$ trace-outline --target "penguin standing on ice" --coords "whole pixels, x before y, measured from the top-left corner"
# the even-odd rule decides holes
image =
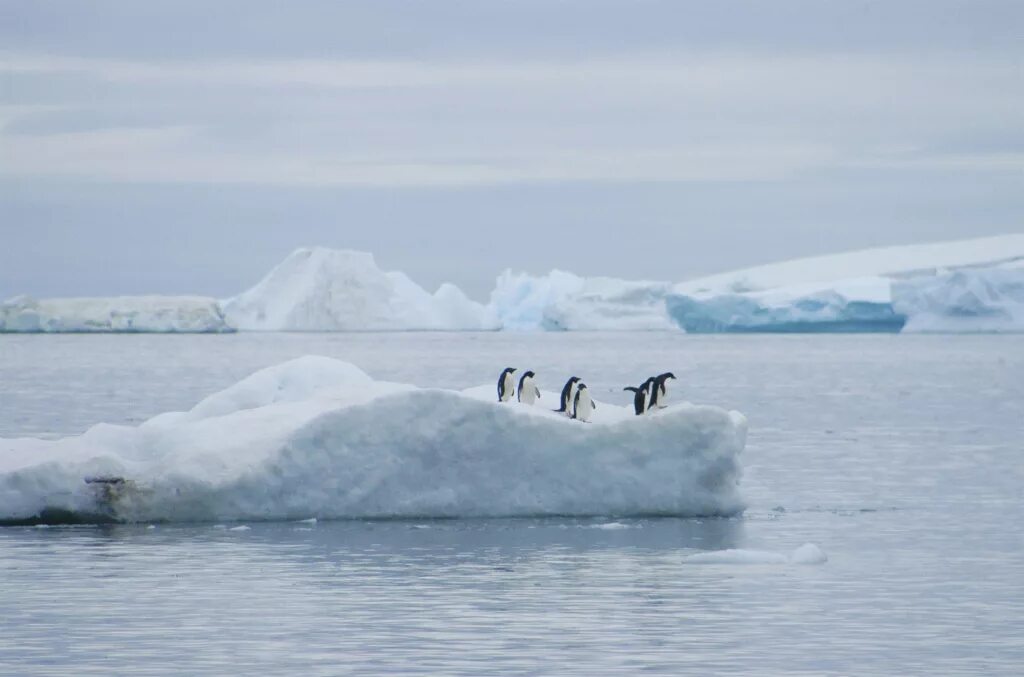
[[[574,399],[572,418],[586,422],[588,421],[592,413],[596,408],[596,403],[594,403],[585,384],[581,382],[578,386]]]
[[[623,389],[626,391],[631,391],[635,394],[633,399],[635,414],[639,416],[644,414],[646,412],[647,398],[647,389],[645,385],[642,385],[638,387],[627,387]]]
[[[563,413],[571,417],[572,413],[571,409],[574,400],[577,383],[581,380],[574,376],[568,379],[561,392],[559,409],[555,410],[558,413]]]
[[[516,368],[509,367],[503,370],[497,382],[498,402],[506,402],[511,399],[515,392],[515,376]]]
[[[533,371],[526,371],[519,381],[518,394],[518,401],[532,406],[536,400],[541,397],[541,393],[536,385],[534,380],[535,374]]]
[[[675,380],[676,378],[672,372],[666,372],[654,378],[654,381],[652,386],[654,395],[651,407],[665,408],[668,405],[662,404],[667,397],[667,380],[671,379]]]

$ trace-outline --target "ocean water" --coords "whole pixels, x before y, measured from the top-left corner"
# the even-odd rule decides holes
[[[531,367],[545,387],[558,387],[570,371],[584,376],[599,398],[627,403],[621,387],[668,368],[680,377],[672,397],[740,409],[751,421],[743,484],[749,507],[742,517],[727,519],[634,519],[618,516],[591,518],[220,524],[0,529],[0,674],[560,674],[1021,674],[1024,658],[1024,338],[1012,336],[687,336],[679,334],[409,334],[282,334],[218,336],[0,336],[0,437],[79,434],[95,422],[136,423],[162,411],[182,409],[259,368],[311,352],[352,361],[377,378],[459,388],[492,381],[503,366]],[[808,541],[828,554],[825,563],[795,564],[789,554]],[[729,550],[708,562],[692,555]]]

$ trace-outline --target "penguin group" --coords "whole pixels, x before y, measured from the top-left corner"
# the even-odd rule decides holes
[[[666,372],[656,376],[650,377],[639,386],[629,386],[623,389],[634,393],[634,411],[636,415],[644,415],[657,409],[666,408],[664,402],[667,396],[667,381],[677,379],[672,372]]]
[[[559,408],[552,411],[563,414],[571,419],[588,422],[597,405],[593,400],[585,383],[578,376],[572,376],[566,382],[561,391]],[[535,382],[536,373],[528,370],[518,379],[518,388],[516,378],[517,368],[509,367],[501,372],[497,384],[497,394],[499,403],[508,402],[515,396],[519,402],[531,405],[542,396]],[[644,415],[656,409],[665,408],[664,401],[667,396],[667,381],[677,379],[672,372],[666,372],[656,376],[652,376],[637,387],[631,386],[623,389],[634,393],[634,410],[636,415]]]

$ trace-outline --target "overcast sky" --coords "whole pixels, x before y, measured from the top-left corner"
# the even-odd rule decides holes
[[[429,289],[448,279],[482,301],[504,267],[540,273],[556,267],[588,275],[677,280],[757,263],[863,247],[1024,231],[1024,1],[788,0],[729,2],[559,0],[291,2],[180,0],[62,2],[0,0],[0,296],[171,293],[230,295],[248,287],[294,247],[315,244],[372,251],[383,268],[403,270]]]

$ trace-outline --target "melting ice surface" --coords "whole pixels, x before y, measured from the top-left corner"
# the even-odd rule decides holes
[[[27,520],[61,511],[133,521],[297,520],[306,518],[519,516],[524,515],[732,515],[743,510],[738,484],[747,423],[741,414],[710,406],[678,404],[646,417],[634,417],[630,409],[600,401],[590,424],[570,420],[543,405],[497,404],[493,384],[456,392],[374,380],[354,365],[325,357],[307,356],[261,370],[198,403],[190,411],[161,414],[135,427],[96,425],[81,436],[56,440],[0,439],[0,520]],[[545,392],[540,402],[557,402],[557,393]]]

